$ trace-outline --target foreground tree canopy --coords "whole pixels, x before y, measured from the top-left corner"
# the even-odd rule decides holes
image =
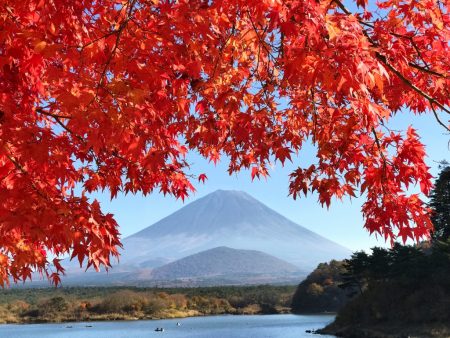
[[[424,162],[425,151],[415,130],[394,131],[385,126],[390,117],[402,109],[412,113],[433,113],[444,129],[449,119],[438,117],[449,113],[450,32],[449,3],[445,0],[407,1],[387,0],[368,5],[365,0],[357,0],[358,10],[352,14],[340,1],[222,0],[163,1],[153,0],[4,0],[0,12],[0,279],[24,280],[36,269],[57,282],[63,269],[56,258],[50,263],[46,253],[58,256],[70,252],[80,263],[87,259],[87,266],[108,265],[120,245],[118,227],[112,216],[103,214],[98,202],[89,200],[84,194],[107,188],[114,199],[118,192],[148,194],[156,189],[183,199],[192,190],[195,178],[189,171],[187,153],[192,149],[215,163],[222,156],[230,160],[229,173],[249,167],[253,178],[267,175],[268,164],[287,161],[307,143],[313,143],[317,152],[317,162],[291,173],[289,189],[294,198],[312,191],[317,192],[321,203],[329,206],[331,198],[363,194],[366,200],[362,208],[366,229],[393,241],[396,237],[418,239],[428,236],[432,227],[426,207],[419,195],[408,192],[409,185],[418,183],[422,192],[427,195],[431,187],[431,177]],[[200,181],[207,179],[203,173],[195,173]]]

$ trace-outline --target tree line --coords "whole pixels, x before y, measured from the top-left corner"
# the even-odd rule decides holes
[[[102,320],[145,319],[168,318],[220,314],[255,314],[288,312],[291,298],[296,286],[278,286],[263,285],[255,286],[208,287],[202,288],[135,288],[131,287],[85,288],[81,287],[50,289],[18,289],[0,290],[0,323],[54,322]]]

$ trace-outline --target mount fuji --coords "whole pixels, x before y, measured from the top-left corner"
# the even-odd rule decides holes
[[[226,247],[234,249],[259,251],[291,264],[306,274],[314,269],[318,263],[336,259],[342,259],[350,256],[350,250],[307,229],[291,221],[246,193],[241,191],[218,190],[188,204],[179,210],[148,227],[124,239],[121,254],[120,263],[113,266],[108,275],[101,273],[85,273],[81,274],[69,268],[66,280],[82,280],[84,275],[89,281],[96,280],[109,284],[106,278],[113,283],[126,284],[126,280],[137,279],[141,281],[152,278],[151,271],[164,265],[194,254],[220,247]]]

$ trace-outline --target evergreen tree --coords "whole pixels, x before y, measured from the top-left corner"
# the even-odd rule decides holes
[[[339,286],[344,289],[358,289],[361,295],[363,290],[366,286],[368,281],[369,265],[370,256],[366,252],[362,251],[357,252],[353,253],[350,259],[345,260],[345,266],[346,272],[342,273],[343,283]]]
[[[432,208],[433,212],[431,219],[434,225],[435,229],[433,233],[433,240],[444,241],[450,239],[450,164],[444,160],[440,165],[441,171],[435,183],[435,186],[430,195],[430,207]]]

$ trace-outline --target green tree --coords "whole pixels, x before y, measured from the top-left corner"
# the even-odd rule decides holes
[[[432,236],[434,240],[441,241],[447,241],[450,237],[450,165],[447,161],[442,161],[440,167],[441,170],[435,184],[435,186],[430,195],[430,204],[429,204],[433,211],[431,219],[435,228]]]
[[[390,250],[378,247],[372,247],[372,253],[369,257],[368,262],[368,270],[369,280],[373,282],[385,280],[390,269]]]
[[[363,290],[367,283],[368,278],[369,264],[370,257],[366,252],[362,251],[357,252],[353,253],[350,259],[345,260],[345,270],[342,275],[343,282],[340,286],[340,288],[353,290],[357,289],[361,295]]]
[[[401,282],[411,285],[424,279],[428,278],[433,271],[430,264],[434,261],[431,257],[427,257],[425,253],[427,251],[423,247],[406,245],[402,245],[397,242],[389,251],[389,278]]]

